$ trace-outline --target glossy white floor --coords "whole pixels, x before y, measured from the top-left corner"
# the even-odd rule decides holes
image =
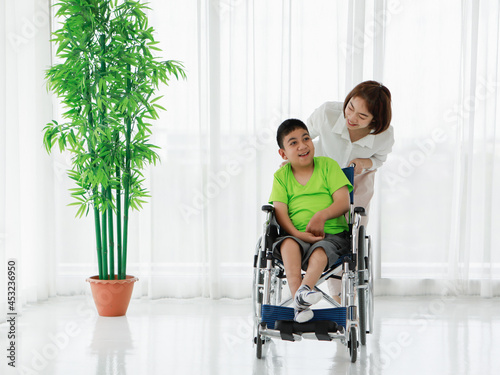
[[[454,374],[497,374],[500,367],[500,300],[475,298],[447,299],[438,297],[398,298],[380,297],[376,299],[376,333],[368,335],[367,346],[362,348],[357,363],[351,364],[345,348],[340,342],[303,341],[295,343],[276,341],[266,344],[265,358],[256,360],[252,339],[251,300],[132,300],[126,317],[116,318],[98,317],[89,296],[60,297],[25,308],[17,321],[17,373],[6,366],[7,324],[0,324],[1,373],[66,375],[91,374],[105,375],[166,374],[182,375],[197,374],[302,374]]]

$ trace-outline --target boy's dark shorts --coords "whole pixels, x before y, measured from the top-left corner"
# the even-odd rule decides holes
[[[278,259],[282,260],[280,250],[281,243],[287,238],[291,238],[298,243],[302,253],[302,269],[307,271],[308,260],[314,250],[320,247],[324,249],[328,258],[328,264],[325,270],[331,267],[336,262],[338,258],[349,253],[350,252],[349,241],[349,235],[347,231],[337,234],[331,234],[325,233],[325,238],[313,244],[305,242],[293,236],[287,236],[279,237],[273,245],[273,255]]]

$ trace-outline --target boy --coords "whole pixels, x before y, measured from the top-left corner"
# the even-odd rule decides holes
[[[289,287],[294,299],[295,321],[301,323],[311,320],[314,314],[309,306],[320,301],[322,297],[321,293],[313,290],[315,285],[324,270],[333,264],[338,258],[349,251],[348,228],[344,215],[349,209],[349,192],[352,191],[352,186],[337,163],[332,159],[325,157],[314,157],[314,146],[306,125],[302,121],[295,119],[288,119],[280,125],[277,132],[277,140],[281,157],[289,162],[274,174],[273,186],[269,202],[274,205],[277,221],[288,235],[279,238],[273,246],[273,254],[283,262]],[[307,271],[303,279],[301,273],[301,268]]]

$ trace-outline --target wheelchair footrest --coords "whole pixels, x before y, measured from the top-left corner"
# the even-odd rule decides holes
[[[294,321],[286,320],[280,320],[275,322],[275,329],[280,331],[281,340],[295,341],[293,334],[314,333],[317,339],[323,341],[332,341],[329,332],[335,333],[339,331],[343,332],[343,327],[338,325],[335,321],[312,321],[304,323],[298,323]]]
[[[286,307],[273,305],[262,305],[261,322],[265,322],[268,329],[275,329],[275,325],[277,321],[293,321],[294,315],[294,309],[290,307]],[[313,319],[309,322],[322,321],[327,321],[334,322],[345,329],[346,325],[347,309],[346,307],[339,307],[335,308],[313,309],[314,315]]]

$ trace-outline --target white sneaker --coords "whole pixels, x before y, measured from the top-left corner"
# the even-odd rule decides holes
[[[314,317],[314,315],[313,311],[309,308],[302,310],[295,310],[294,322],[295,321],[299,323],[303,323],[306,322],[310,320]]]
[[[309,307],[313,304],[318,303],[322,298],[322,294],[319,292],[313,291],[306,285],[304,285],[299,288],[295,294],[294,299],[294,308],[297,310],[304,310]]]
[[[314,313],[310,308],[311,305],[317,303],[322,299],[322,294],[319,292],[313,291],[306,285],[304,285],[299,288],[295,294],[293,303],[295,312],[294,320],[299,323],[306,322],[310,320],[314,317]]]

